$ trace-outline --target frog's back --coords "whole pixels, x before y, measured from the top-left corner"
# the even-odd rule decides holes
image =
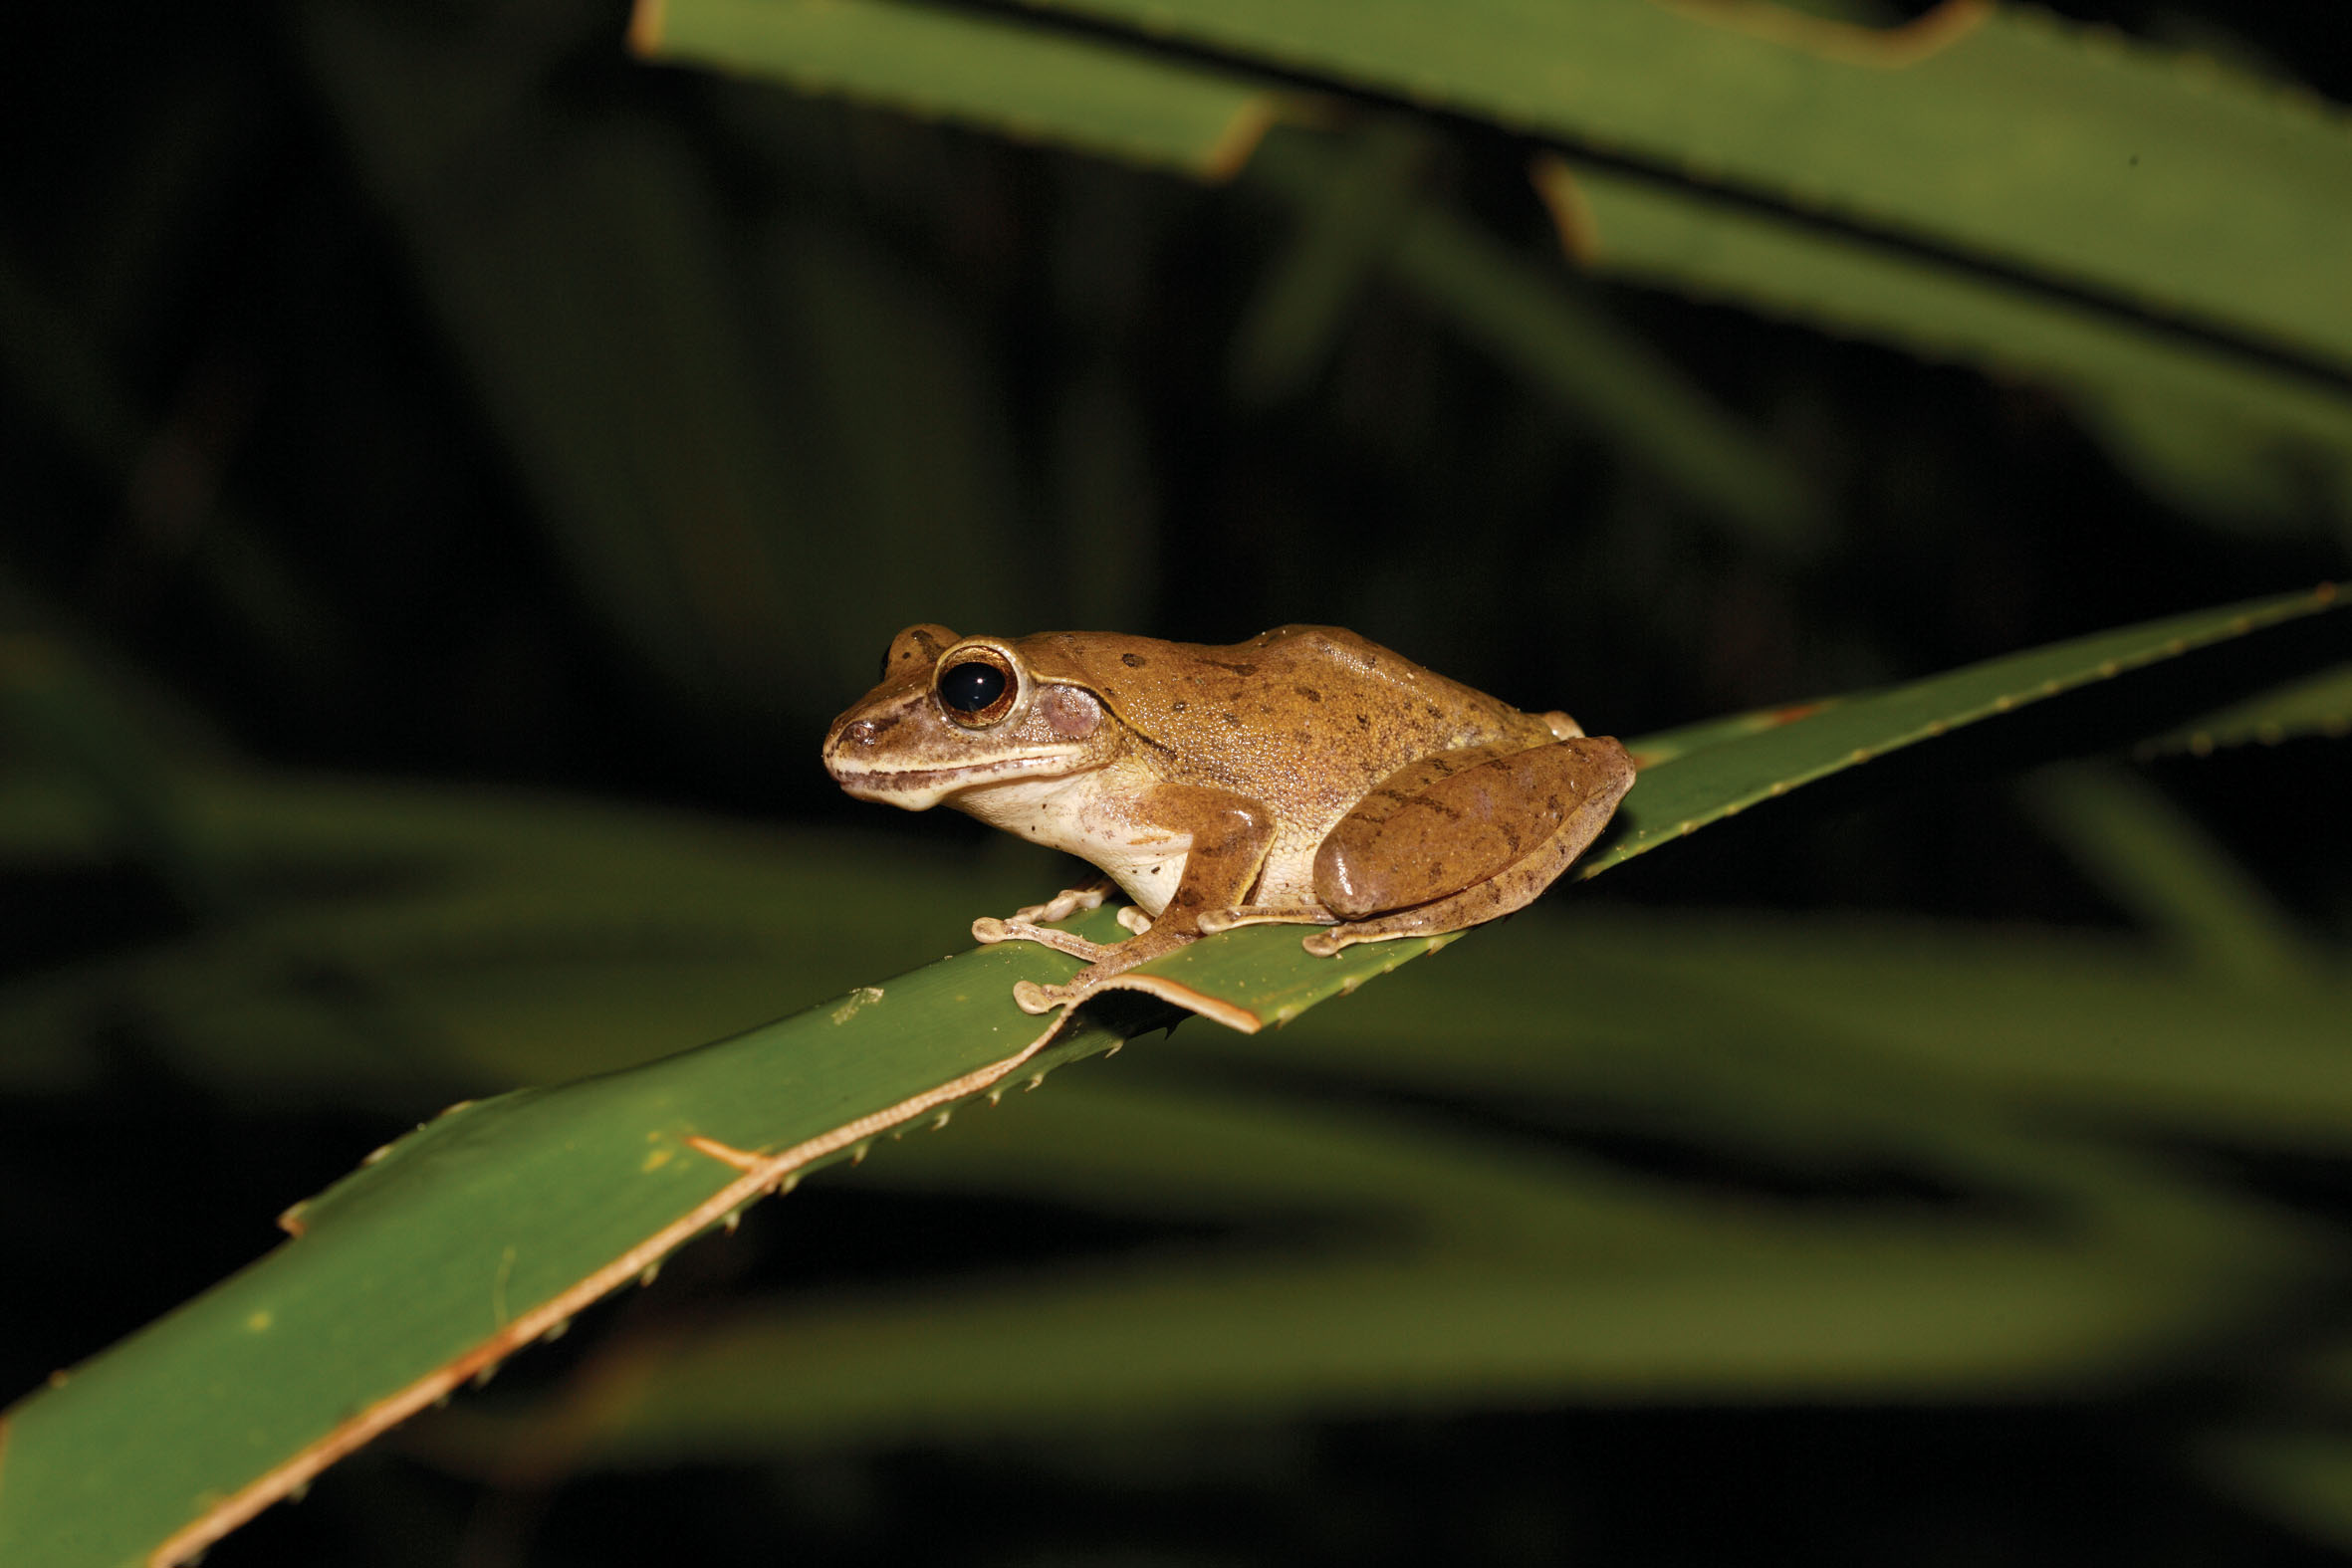
[[[1168,777],[1248,788],[1313,779],[1352,799],[1410,761],[1435,752],[1515,740],[1534,745],[1551,738],[1543,720],[1443,677],[1343,627],[1283,626],[1234,645],[1213,646],[1107,634],[1046,634],[1022,641],[1023,652],[1041,677],[1074,679],[1097,693],[1127,727],[1162,751]]]

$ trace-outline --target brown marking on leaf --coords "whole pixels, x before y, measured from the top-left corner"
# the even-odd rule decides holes
[[[1198,174],[1209,181],[1222,183],[1237,174],[1247,165],[1261,140],[1280,116],[1283,100],[1273,93],[1255,94],[1239,107],[1197,165]]]
[[[711,1138],[697,1134],[684,1139],[687,1146],[720,1162],[739,1170],[754,1170],[763,1163],[763,1157],[755,1152],[738,1149]]]
[[[637,0],[627,31],[627,43],[631,52],[641,58],[654,58],[660,53],[664,34],[666,0]]]

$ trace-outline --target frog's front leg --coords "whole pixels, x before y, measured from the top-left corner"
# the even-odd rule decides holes
[[[1597,836],[1634,781],[1634,765],[1617,739],[1576,737],[1522,750],[1487,748],[1435,755],[1403,768],[1364,798],[1330,831],[1316,853],[1314,893],[1343,923],[1303,938],[1305,950],[1326,957],[1355,942],[1456,931],[1514,912],[1541,893]]]
[[[1059,986],[1020,982],[1014,990],[1017,1004],[1033,1014],[1080,1003],[1122,972],[1179,950],[1204,934],[1202,915],[1236,906],[1258,875],[1274,836],[1273,812],[1254,799],[1203,786],[1164,784],[1150,790],[1128,810],[1131,826],[1183,839],[1187,847],[1176,891],[1147,929],[1119,944],[1103,947],[1051,940],[1046,944],[1086,960],[1089,967]],[[1007,933],[1035,940],[1066,937],[1065,933]]]
[[[1037,942],[1093,964],[1108,954],[1112,949],[1065,932],[1048,929],[1046,925],[1100,906],[1115,886],[1108,876],[1099,876],[1075,888],[1065,889],[1044,903],[1023,907],[1008,918],[983,916],[973,921],[973,939],[986,945],[1014,939]]]

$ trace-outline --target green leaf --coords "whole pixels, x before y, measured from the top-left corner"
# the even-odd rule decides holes
[[[1177,63],[1113,43],[1062,37],[1017,21],[894,0],[639,0],[631,30],[632,47],[651,58],[711,65],[778,79],[804,92],[841,95],[922,115],[970,122],[1023,139],[1045,141],[1204,177],[1224,177],[1245,162],[1282,103],[1272,84],[1241,75]]]

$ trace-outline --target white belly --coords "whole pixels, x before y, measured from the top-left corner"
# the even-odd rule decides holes
[[[1122,804],[1133,796],[1129,782],[1117,778],[1114,768],[1062,778],[1012,781],[962,791],[947,803],[993,825],[1082,858],[1108,875],[1145,913],[1156,917],[1166,906],[1180,882],[1191,842],[1189,833],[1174,833],[1128,820]]]

